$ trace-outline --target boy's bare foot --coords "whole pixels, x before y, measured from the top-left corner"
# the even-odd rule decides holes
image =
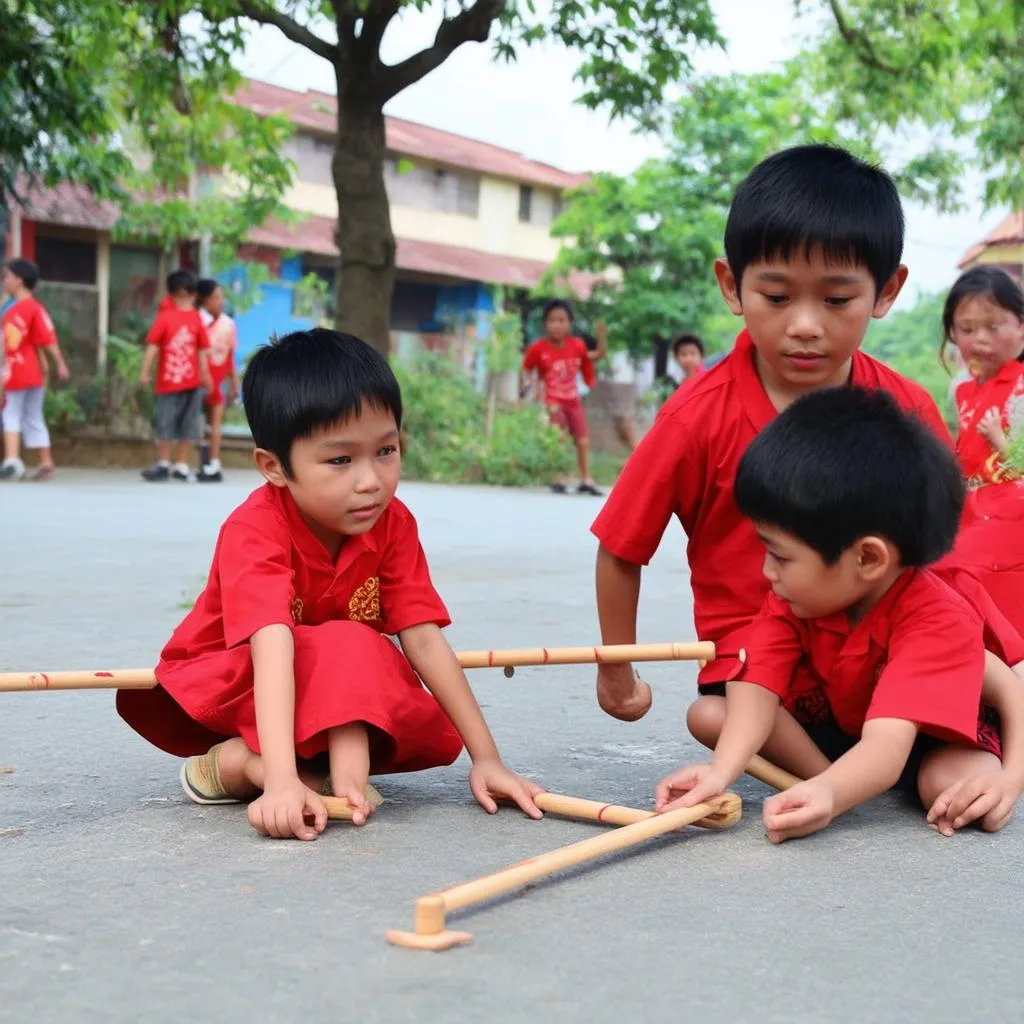
[[[613,674],[603,666],[598,669],[597,682],[597,697],[599,705],[607,714],[620,720],[630,722],[639,720],[648,712],[652,704],[652,692],[650,686],[629,668],[629,675],[624,676],[620,673]]]

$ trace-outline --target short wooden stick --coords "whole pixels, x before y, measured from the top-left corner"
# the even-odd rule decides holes
[[[534,797],[535,804],[546,813],[582,820],[593,821],[618,826],[633,824],[655,816],[655,812],[553,793],[543,792]],[[730,819],[730,815],[720,811],[693,823],[699,827],[719,829],[731,826],[735,821]]]
[[[783,791],[792,787],[803,781],[798,777],[768,761],[759,755],[755,755],[750,761],[745,769],[746,773],[779,791]]]
[[[727,793],[715,799],[695,806],[650,817],[518,863],[495,873],[433,893],[417,900],[414,915],[415,933],[389,932],[387,937],[392,943],[417,948],[439,949],[469,938],[463,933],[448,933],[445,928],[447,914],[488,900],[565,869],[611,853],[630,848],[657,836],[674,831],[717,812],[734,813],[738,819],[742,801],[735,794]],[[429,936],[435,936],[438,941],[430,943]]]
[[[563,664],[582,664],[685,660],[713,660],[715,655],[715,644],[708,642],[578,647],[466,651],[456,654],[460,664],[467,669]],[[153,669],[119,669],[108,670],[8,673],[0,673],[0,692],[43,690],[111,689],[149,689],[157,685]]]

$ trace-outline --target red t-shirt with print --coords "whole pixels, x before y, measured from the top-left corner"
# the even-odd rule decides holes
[[[977,430],[978,424],[990,409],[996,408],[1000,410],[1002,428],[1007,433],[1016,421],[1024,422],[1024,363],[1013,360],[1005,363],[991,379],[983,383],[973,379],[962,382],[955,391],[958,417],[957,455],[964,473],[972,485],[999,483],[1015,478],[1018,474],[1008,470],[1001,456]]]
[[[159,347],[159,360],[155,388],[156,394],[169,394],[195,389],[200,386],[199,351],[209,349],[209,339],[198,310],[194,308],[163,308],[157,316],[147,336],[147,344]]]
[[[588,387],[592,387],[597,379],[594,366],[585,342],[578,337],[568,336],[560,346],[546,338],[540,339],[531,344],[526,351],[523,363],[524,371],[538,370],[543,383],[545,403],[565,403],[577,401],[579,397],[577,374],[581,372]]]
[[[2,316],[4,351],[3,389],[7,391],[19,391],[43,386],[45,380],[41,363],[40,349],[54,344],[57,340],[53,324],[45,308],[33,296],[27,296],[10,305]]]

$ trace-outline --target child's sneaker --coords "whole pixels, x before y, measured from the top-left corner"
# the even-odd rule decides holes
[[[0,480],[19,480],[24,476],[26,471],[24,463],[19,459],[12,459],[4,461],[0,467]]]
[[[170,475],[170,465],[166,462],[158,462],[140,472],[144,480],[151,482],[165,481],[169,479]]]
[[[171,471],[170,475],[173,480],[184,482],[189,482],[192,478],[191,472],[186,463],[177,463]]]
[[[219,459],[217,460],[212,460],[202,466],[197,476],[198,483],[223,482],[223,476]]]

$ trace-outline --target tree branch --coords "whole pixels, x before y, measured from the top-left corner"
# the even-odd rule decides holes
[[[857,31],[849,25],[844,12],[838,0],[827,0],[841,37],[847,45],[857,52],[862,63],[871,68],[890,74],[898,74],[897,69],[886,63],[879,58],[871,42],[864,33]]]
[[[436,33],[433,45],[415,54],[399,64],[383,69],[380,77],[382,85],[381,92],[385,102],[422,78],[443,64],[457,48],[467,42],[486,42],[492,25],[505,7],[505,0],[475,0],[472,6],[465,9],[453,18],[443,20]]]
[[[364,16],[362,30],[358,40],[358,44],[368,60],[375,65],[380,64],[379,51],[381,42],[388,25],[397,14],[402,5],[401,0],[373,0]]]
[[[240,8],[244,16],[261,24],[274,26],[290,40],[306,48],[315,54],[334,64],[338,55],[338,47],[323,39],[291,17],[257,0],[240,0]]]

